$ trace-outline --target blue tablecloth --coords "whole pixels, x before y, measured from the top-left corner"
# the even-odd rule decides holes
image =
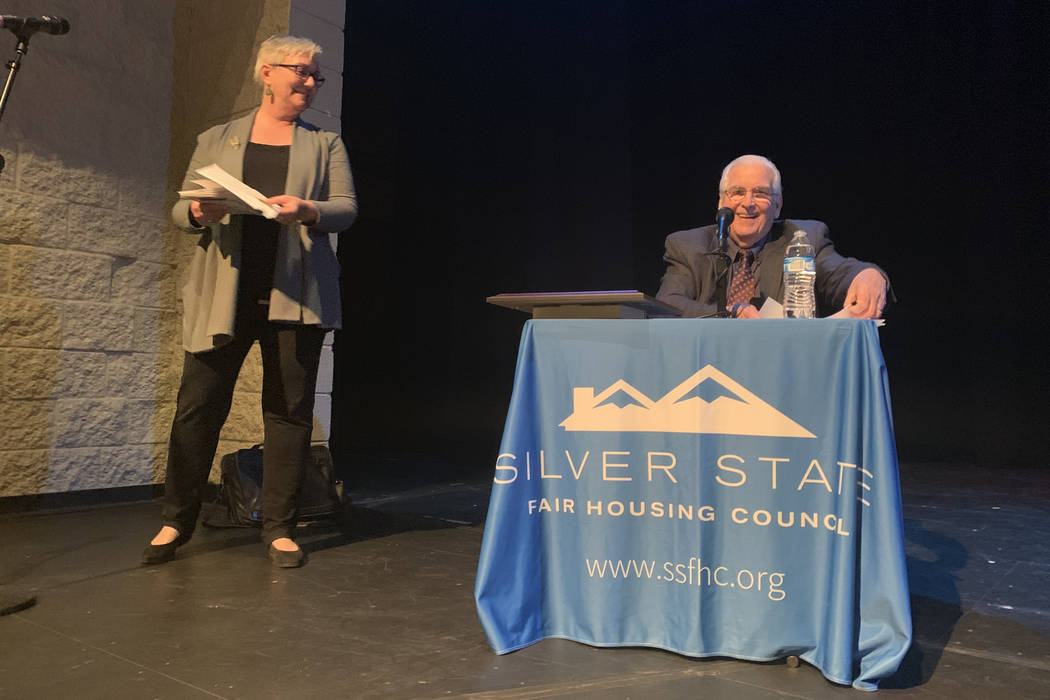
[[[552,636],[599,646],[650,646],[690,655],[769,660],[797,654],[833,681],[869,690],[896,670],[911,641],[899,484],[886,372],[874,322],[847,320],[666,320],[548,320],[527,322],[522,335],[513,393],[498,459],[475,588],[479,616],[493,649],[503,654]]]

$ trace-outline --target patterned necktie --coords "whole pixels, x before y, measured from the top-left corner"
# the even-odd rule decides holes
[[[749,250],[740,250],[737,255],[736,266],[727,296],[727,304],[730,309],[736,304],[749,304],[754,295],[755,285],[755,280],[752,270],[752,262],[755,255]]]

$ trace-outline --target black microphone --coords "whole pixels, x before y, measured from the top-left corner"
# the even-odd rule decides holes
[[[732,208],[726,207],[722,207],[716,213],[716,222],[718,226],[717,237],[718,235],[718,245],[720,250],[725,250],[725,239],[730,225],[734,218],[734,212]]]
[[[54,16],[28,17],[20,17],[12,15],[0,15],[0,27],[11,30],[17,36],[22,37],[27,36],[39,31],[54,35],[62,35],[70,32],[70,24],[68,20],[62,17]]]

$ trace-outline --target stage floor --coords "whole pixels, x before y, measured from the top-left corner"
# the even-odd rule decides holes
[[[472,588],[489,488],[487,476],[461,482],[355,491],[349,536],[330,526],[305,528],[301,540],[310,556],[304,569],[273,570],[255,531],[200,529],[174,562],[150,568],[138,565],[140,551],[158,524],[159,507],[149,502],[0,516],[0,587],[27,587],[39,596],[34,608],[0,617],[0,698],[602,698],[837,698],[862,692],[828,683],[815,668],[719,659],[699,660],[647,649],[600,649],[561,640],[549,640],[501,657],[489,649],[475,614]],[[907,552],[916,642],[900,671],[878,694],[914,698],[1050,698],[1050,471],[975,468],[937,464],[902,465]]]

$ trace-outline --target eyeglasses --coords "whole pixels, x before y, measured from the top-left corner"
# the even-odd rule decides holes
[[[770,188],[760,187],[749,189],[753,197],[756,201],[766,204],[771,202],[777,196]],[[738,203],[745,198],[749,190],[744,187],[737,186],[724,189],[723,193],[730,202]]]
[[[309,66],[298,64],[271,64],[275,67],[282,67],[291,70],[297,75],[299,79],[305,81],[309,76],[313,78],[316,86],[319,87],[323,85],[326,79],[319,71],[309,72]]]

